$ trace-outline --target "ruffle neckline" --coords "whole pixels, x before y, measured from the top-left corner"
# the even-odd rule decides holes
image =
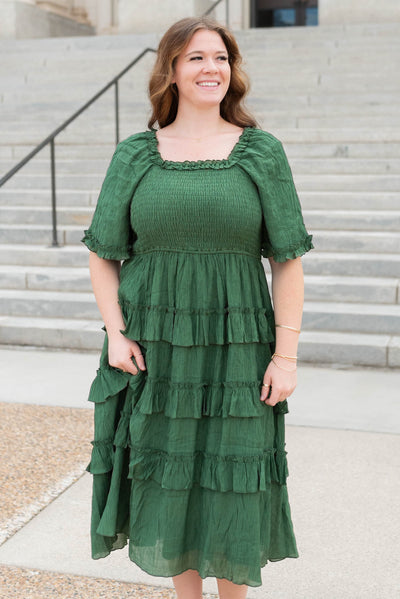
[[[228,168],[237,162],[241,154],[246,147],[250,138],[251,132],[255,127],[248,126],[243,128],[242,132],[227,158],[223,159],[211,159],[194,161],[190,160],[180,161],[164,160],[161,155],[158,148],[158,140],[156,134],[156,129],[153,128],[147,131],[148,137],[148,142],[151,158],[153,162],[166,169],[187,170],[208,168],[215,169],[219,169]]]

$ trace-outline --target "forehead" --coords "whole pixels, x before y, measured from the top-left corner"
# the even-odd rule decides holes
[[[218,33],[214,31],[204,30],[199,30],[194,34],[189,42],[184,49],[184,54],[194,50],[202,50],[207,51],[211,50],[216,51],[226,51],[226,47],[221,37]]]

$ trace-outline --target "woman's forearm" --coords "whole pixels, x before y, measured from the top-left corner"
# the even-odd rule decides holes
[[[118,301],[119,274],[120,272],[120,262],[116,261],[99,258],[96,253],[90,251],[89,262],[90,273],[93,290],[97,304],[109,336],[119,332],[125,328],[123,317]]]
[[[292,327],[297,329],[301,328],[304,297],[304,284],[302,264],[300,258],[289,260],[283,263],[276,263],[271,257],[270,261],[272,273],[272,292],[274,307],[275,323]],[[293,356],[297,355],[297,351],[299,334],[291,330],[279,327],[276,327],[276,352],[281,354]]]

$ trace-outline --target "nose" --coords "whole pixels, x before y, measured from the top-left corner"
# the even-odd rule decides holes
[[[218,68],[216,63],[214,59],[211,57],[208,58],[204,60],[206,61],[203,64],[203,70],[205,70],[207,72],[217,72]]]

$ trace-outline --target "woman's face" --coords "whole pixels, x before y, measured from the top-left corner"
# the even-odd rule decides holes
[[[176,60],[175,68],[172,83],[176,83],[179,94],[179,103],[183,102],[192,104],[201,107],[208,107],[214,105],[219,105],[225,96],[229,88],[231,71],[226,46],[218,33],[204,29],[196,32]]]

